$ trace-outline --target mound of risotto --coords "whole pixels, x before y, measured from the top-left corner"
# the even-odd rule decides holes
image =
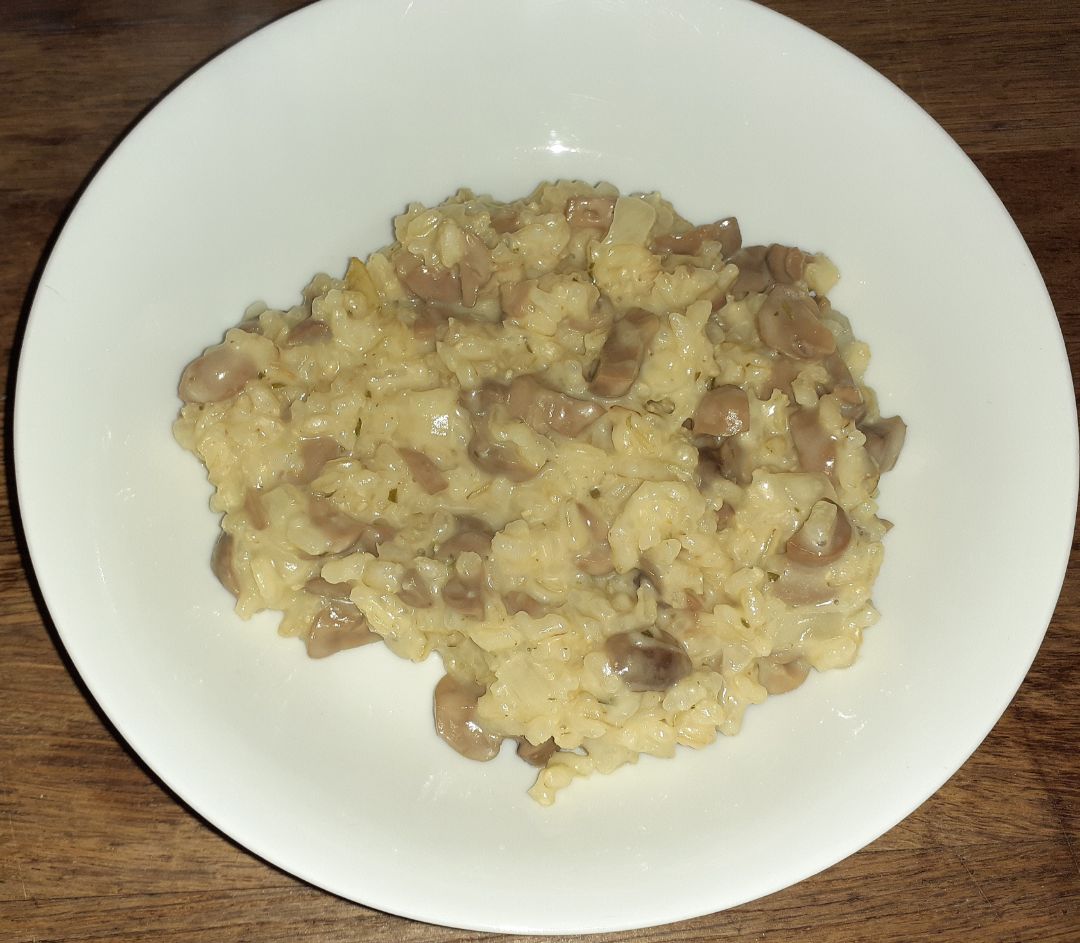
[[[658,194],[623,196],[611,185],[560,181],[507,204],[463,190],[439,207],[412,206],[394,221],[395,242],[363,261],[353,258],[342,280],[319,274],[287,312],[257,306],[182,372],[176,439],[205,463],[223,519],[211,564],[244,619],[263,609],[282,610],[280,634],[301,638],[312,658],[375,642],[417,662],[436,651],[446,670],[433,695],[437,733],[465,758],[489,760],[511,739],[519,756],[540,769],[530,795],[547,805],[576,777],[614,770],[644,753],[664,757],[738,731],[745,707],[799,686],[811,672],[851,665],[863,631],[878,618],[870,598],[889,524],[876,516],[879,476],[895,464],[906,430],[899,417],[883,418],[863,378],[870,352],[827,299],[839,273],[826,256],[783,245],[744,246],[734,217],[694,227]]]

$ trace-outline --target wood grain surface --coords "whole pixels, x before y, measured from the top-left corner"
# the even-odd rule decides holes
[[[419,924],[354,905],[307,886],[236,847],[179,803],[119,740],[79,685],[35,593],[13,510],[5,499],[0,508],[0,941],[277,941],[472,940],[486,935]],[[740,940],[901,943],[912,941],[1080,941],[1080,584],[1075,547],[1064,590],[1040,654],[1017,697],[980,749],[941,790],[905,821],[857,855],[802,884],[730,911],[675,925],[596,939],[646,941]],[[958,141],[999,193],[1031,247],[1056,305],[1075,373],[1080,347],[1080,4],[1073,0],[771,0],[769,5],[829,37],[885,74],[930,112]],[[77,193],[125,130],[182,78],[222,48],[299,5],[295,0],[4,0],[0,7],[0,340],[5,378],[5,495],[12,497],[10,426],[14,365],[37,274]]]

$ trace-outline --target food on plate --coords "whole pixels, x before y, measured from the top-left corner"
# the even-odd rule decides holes
[[[623,196],[611,185],[557,181],[507,204],[463,190],[438,207],[411,204],[394,222],[395,242],[364,260],[353,258],[342,279],[318,274],[288,311],[258,305],[182,372],[176,439],[205,463],[223,525],[210,564],[244,619],[265,608],[282,611],[281,634],[300,638],[313,658],[379,641],[408,660],[440,656],[446,673],[433,694],[437,734],[467,758],[491,760],[508,739],[539,770],[530,795],[546,805],[576,777],[613,770],[644,753],[664,757],[738,731],[746,707],[801,685],[811,672],[848,666],[877,614],[870,599],[889,525],[875,513],[879,477],[896,463],[906,431],[902,419],[880,416],[875,396],[863,381],[870,351],[827,298],[839,275],[827,256],[780,244],[745,246],[734,218],[693,226],[658,194]]]

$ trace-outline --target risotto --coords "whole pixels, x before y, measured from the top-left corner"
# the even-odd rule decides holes
[[[205,463],[223,524],[210,563],[244,619],[265,608],[282,611],[280,634],[301,638],[313,658],[376,641],[417,662],[437,652],[446,670],[434,693],[434,728],[451,747],[472,760],[492,759],[508,739],[539,773],[529,794],[545,805],[576,777],[610,772],[644,754],[664,757],[738,731],[746,707],[801,685],[809,673],[851,665],[864,630],[878,618],[870,598],[889,525],[875,513],[879,476],[895,464],[906,430],[899,417],[883,418],[863,378],[870,352],[827,298],[839,275],[828,257],[781,244],[744,247],[735,218],[693,227],[658,194],[622,196],[611,185],[560,181],[507,204],[463,190],[436,208],[413,204],[394,221],[395,242],[364,260],[352,259],[342,279],[318,274],[289,311],[258,305],[183,371],[175,437]]]

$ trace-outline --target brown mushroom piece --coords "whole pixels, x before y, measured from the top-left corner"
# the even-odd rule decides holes
[[[510,415],[524,422],[541,435],[549,435],[554,432],[567,437],[575,437],[606,411],[602,405],[591,401],[578,399],[551,389],[531,375],[518,375],[510,384],[507,404]]]
[[[438,493],[446,489],[448,482],[438,465],[429,457],[420,451],[409,448],[399,447],[398,449],[412,477],[425,492],[430,495]]]
[[[605,642],[605,650],[612,672],[622,679],[633,692],[665,691],[690,674],[693,668],[690,657],[680,643],[666,632],[656,630],[656,635],[635,631],[618,633],[609,637]]]
[[[719,441],[719,445],[714,444],[707,446],[699,447],[699,475],[707,476],[710,472],[719,474],[724,478],[742,486],[748,485],[752,482],[754,469],[753,453],[741,447],[736,439],[728,437]]]
[[[305,591],[311,594],[332,600],[343,601],[351,601],[352,582],[332,583],[320,576],[316,576],[308,580],[304,587]]]
[[[898,415],[858,426],[866,438],[865,448],[882,473],[893,470],[906,438],[907,425]]]
[[[512,444],[495,442],[485,433],[475,435],[470,441],[469,454],[475,465],[489,474],[505,476],[512,481],[521,482],[534,478],[540,469],[523,460],[518,449]]]
[[[300,321],[286,332],[280,346],[290,348],[305,345],[323,344],[331,340],[333,336],[330,326],[324,321],[309,317]]]
[[[370,629],[366,618],[355,605],[350,602],[334,600],[317,614],[304,640],[308,656],[312,658],[324,658],[341,651],[380,641],[382,637]]]
[[[728,259],[740,250],[742,238],[738,220],[734,217],[728,217],[713,223],[697,226],[681,233],[671,233],[655,238],[650,249],[655,253],[671,253],[687,255],[697,255],[706,241],[715,242],[721,244],[721,254],[723,258]]]
[[[598,515],[582,502],[576,502],[576,508],[588,530],[593,543],[587,552],[578,556],[575,561],[577,568],[582,572],[592,576],[605,576],[615,571],[611,548],[608,537],[610,532]]]
[[[744,390],[735,385],[722,385],[706,392],[698,403],[693,416],[693,429],[696,434],[725,437],[738,434],[748,428],[750,419],[748,397]]]
[[[460,404],[470,415],[475,422],[489,420],[498,406],[505,405],[508,397],[508,389],[504,386],[496,383],[488,382],[475,390],[463,391],[460,397]]]
[[[490,419],[496,408],[501,404],[505,405],[508,395],[507,388],[494,384],[486,384],[482,388],[464,393],[461,398],[461,404],[469,413],[472,419],[473,432],[468,449],[470,457],[476,466],[492,475],[502,475],[513,481],[520,482],[534,477],[540,469],[524,460],[517,446],[512,443],[497,442],[492,437],[489,425]]]
[[[246,493],[243,507],[251,527],[256,530],[264,530],[269,524],[269,517],[263,499],[261,489],[249,489]]]
[[[492,210],[490,221],[491,228],[497,233],[501,235],[514,232],[521,227],[521,223],[519,215],[517,211],[506,207],[499,207]]]
[[[464,237],[466,248],[465,254],[458,266],[461,297],[462,304],[469,309],[475,305],[480,290],[491,276],[492,266],[490,253],[484,243],[475,235],[467,232]]]
[[[436,733],[456,751],[467,758],[479,761],[491,761],[499,752],[504,737],[486,730],[476,719],[477,703],[485,692],[485,688],[475,683],[460,681],[450,675],[445,675],[436,686],[433,701]]]
[[[789,419],[789,428],[801,468],[805,471],[813,473],[823,473],[830,476],[834,473],[837,456],[837,437],[826,432],[821,425],[817,408],[796,410]]]
[[[801,658],[794,658],[789,655],[773,655],[757,659],[758,681],[771,696],[786,693],[799,687],[806,680],[811,666]]]
[[[590,392],[600,397],[617,397],[625,395],[638,377],[648,347],[659,329],[660,323],[656,315],[636,307],[614,322],[601,350],[598,366],[589,386]]]
[[[186,403],[208,404],[230,398],[240,393],[247,382],[258,374],[258,368],[252,359],[229,344],[222,344],[210,349],[190,363],[183,371],[178,388],[179,397]]]
[[[440,544],[435,554],[436,559],[445,562],[451,562],[461,554],[467,552],[475,553],[482,557],[489,556],[494,533],[482,520],[468,516],[462,516],[457,519],[457,528],[454,534]]]
[[[375,555],[381,542],[391,539],[395,533],[394,528],[382,521],[364,522],[352,517],[340,510],[327,498],[321,495],[311,494],[308,498],[308,515],[313,525],[320,530],[328,541],[328,553],[335,554],[347,551],[354,552],[361,550]]]
[[[432,604],[432,597],[430,589],[415,568],[409,568],[404,573],[399,584],[398,598],[406,604],[414,608],[429,608]]]
[[[370,522],[365,522],[355,543],[348,549],[352,552],[362,551],[376,556],[382,543],[393,539],[397,532],[395,528],[384,521],[377,519]]]
[[[839,402],[841,415],[858,423],[865,415],[867,408],[864,397],[854,380],[847,365],[838,351],[835,351],[824,359],[823,363],[829,374],[832,385],[831,391]]]
[[[287,479],[298,484],[308,484],[316,479],[322,472],[327,463],[343,455],[345,451],[334,438],[327,436],[301,437],[298,450],[300,464]]]
[[[532,766],[540,768],[544,767],[557,750],[557,745],[552,737],[538,745],[534,745],[524,737],[517,737],[516,755]]]
[[[780,284],[793,284],[804,279],[808,256],[798,248],[775,244],[768,246],[765,257],[766,265],[773,279]]]
[[[768,376],[758,387],[758,397],[764,401],[769,399],[774,391],[779,390],[787,395],[790,401],[794,398],[792,384],[806,364],[778,354],[771,362]]]
[[[572,228],[590,228],[607,232],[613,220],[615,204],[615,197],[593,196],[591,197],[572,197],[568,199],[565,209],[565,217]]]
[[[439,265],[428,266],[418,257],[406,251],[401,251],[396,258],[395,269],[400,280],[411,293],[425,301],[440,304],[455,304],[462,302],[462,290],[458,274],[451,269]]]
[[[457,576],[453,576],[445,584],[442,591],[442,598],[446,605],[465,616],[476,619],[483,619],[486,610],[483,589],[483,583],[481,579],[475,579],[467,580]]]
[[[508,614],[514,615],[519,612],[525,612],[530,618],[539,618],[547,614],[547,608],[538,600],[529,594],[521,591],[511,591],[503,595],[503,602]]]
[[[770,289],[757,315],[757,326],[760,337],[767,346],[781,353],[799,360],[820,360],[836,351],[836,338],[819,316],[819,309],[810,293],[792,286],[777,284]]]
[[[240,592],[234,564],[234,555],[235,541],[232,535],[223,531],[216,540],[211,555],[211,570],[223,586],[234,596],[238,597]]]
[[[766,260],[768,247],[762,246],[743,247],[731,257],[730,261],[738,267],[738,275],[729,292],[736,301],[741,300],[751,293],[763,292],[769,288],[774,282]]]
[[[418,347],[424,352],[434,352],[439,335],[440,325],[446,325],[446,318],[442,316],[444,312],[436,306],[426,306],[416,316],[412,324],[412,335]]]
[[[505,320],[515,324],[523,323],[528,314],[530,298],[534,282],[526,280],[517,282],[505,282],[500,285],[499,299],[502,312]]]
[[[787,542],[784,551],[788,559],[805,566],[823,566],[837,560],[851,544],[852,530],[849,518],[841,507],[829,499],[822,499],[815,503],[806,519]]]

